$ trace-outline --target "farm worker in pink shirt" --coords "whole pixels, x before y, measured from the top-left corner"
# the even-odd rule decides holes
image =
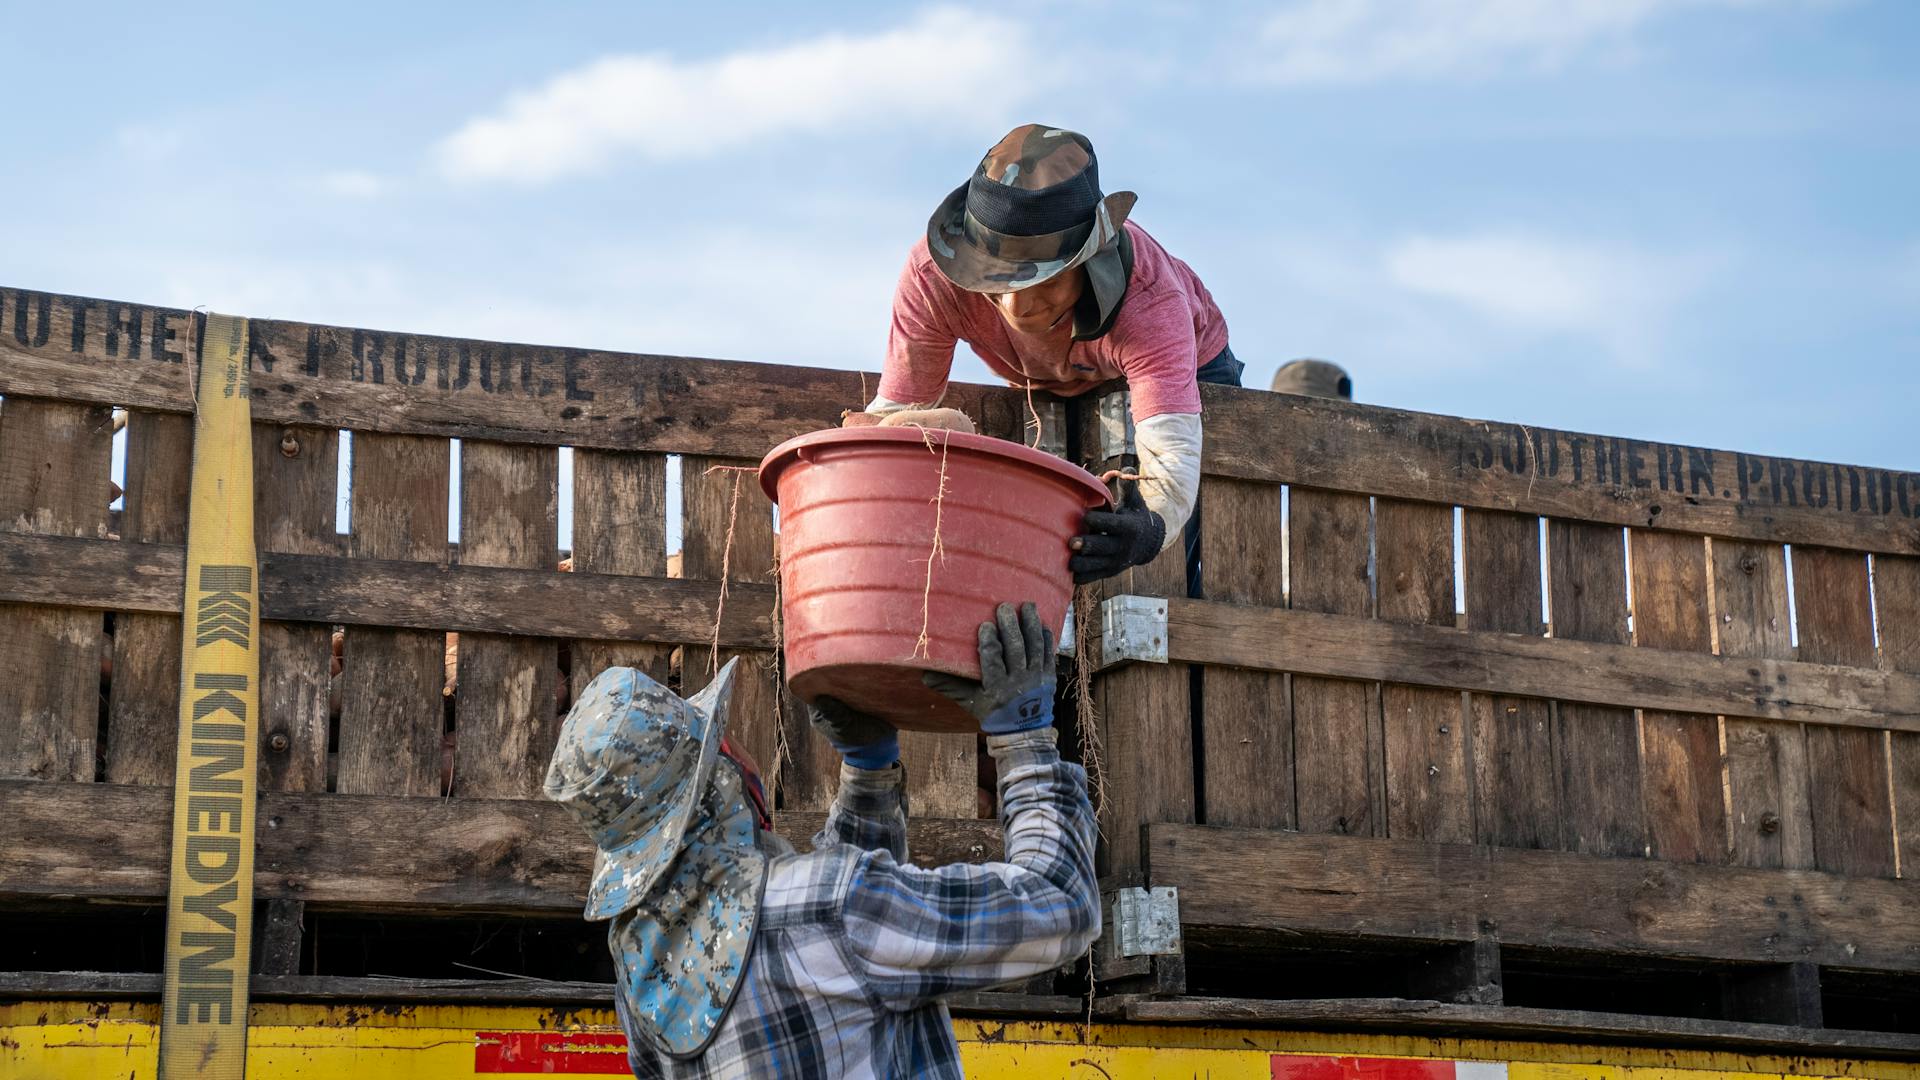
[[[937,405],[946,390],[956,343],[964,339],[989,368],[1014,385],[1071,397],[1119,377],[1129,384],[1140,480],[1126,486],[1116,511],[1090,511],[1069,561],[1077,583],[1096,581],[1149,561],[1181,534],[1196,506],[1203,443],[1198,381],[1239,386],[1242,366],[1230,352],[1223,316],[1196,274],[1128,218],[1137,198],[1131,191],[1102,195],[1093,145],[1076,132],[1031,123],[1015,129],[989,150],[970,178],[943,201],[929,220],[925,241],[915,243],[895,290],[889,344],[877,395],[866,411],[877,414]]]

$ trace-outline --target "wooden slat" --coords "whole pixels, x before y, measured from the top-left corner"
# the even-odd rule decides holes
[[[1564,821],[1563,846],[1577,852],[1623,856],[1645,855],[1647,844],[1647,815],[1643,812],[1639,735],[1633,710],[1562,701],[1555,706],[1555,730]],[[1553,519],[1548,522],[1549,592],[1552,631],[1554,638],[1622,645],[1628,644],[1625,538],[1619,528]]]
[[[1737,864],[1764,867],[1810,868],[1814,865],[1806,734],[1801,725],[1740,718],[1730,713],[1723,720],[1727,760],[1731,860]],[[1794,657],[1784,551],[1780,545],[1715,539],[1710,546],[1719,652],[1726,657],[1789,660]]]
[[[1211,824],[1285,828],[1294,826],[1293,732],[1284,674],[1218,667],[1202,673],[1203,815]],[[1207,477],[1200,486],[1204,520],[1201,536],[1201,564],[1206,596],[1217,602],[1283,608],[1280,487]]]
[[[753,602],[767,620],[773,617],[771,596],[749,601],[738,589],[741,584],[767,588],[772,582],[776,546],[772,505],[756,482],[755,461],[687,456],[682,459],[682,573],[688,580],[729,581],[726,607]],[[777,757],[785,702],[770,651],[720,648],[717,661],[721,666],[738,657],[728,734],[770,775]],[[903,760],[910,773],[910,792],[918,809],[923,796],[931,802],[925,812],[941,816],[971,816],[974,812],[972,740],[952,740],[929,747],[903,738]],[[712,678],[715,658],[706,633],[682,651],[683,682],[689,695],[704,687]]]
[[[572,562],[573,572],[658,577],[667,575],[666,538],[666,458],[660,454],[578,450],[573,453],[573,515]],[[664,684],[670,676],[672,645],[656,643],[583,639],[572,642],[572,696],[576,701],[588,682],[609,666],[634,667]]]
[[[381,627],[352,627],[346,633],[336,790],[353,794],[441,795],[445,725],[445,633]],[[365,432],[355,435],[352,446],[351,544],[354,557],[416,561],[444,565],[448,556],[450,446],[446,439]]]
[[[1744,710],[1763,717],[1869,730],[1920,731],[1920,679],[1900,673],[1833,665],[1710,657],[1662,650],[1493,633],[1410,626],[1309,613],[1177,600],[1169,602],[1169,656],[1172,661],[1303,672],[1352,679],[1380,679],[1494,694],[1501,689],[1528,696],[1553,694],[1565,700],[1704,713]]]
[[[1883,664],[1895,671],[1920,674],[1920,559],[1877,555],[1873,561],[1873,585]],[[1892,795],[1895,812],[1900,873],[1904,878],[1920,878],[1920,734],[1894,731],[1891,740]]]
[[[1675,861],[1720,862],[1727,860],[1729,843],[1718,724],[1716,716],[1649,709],[1643,713],[1645,793],[1652,852],[1656,857]],[[1634,639],[1642,647],[1710,653],[1713,639],[1709,621],[1707,551],[1701,537],[1634,529],[1631,535],[1634,588]]]
[[[1388,835],[1453,843],[1471,842],[1473,835],[1470,763],[1462,695],[1456,691],[1388,682],[1382,687]],[[1448,627],[1455,626],[1455,570],[1453,554],[1453,509],[1446,506],[1380,498],[1375,505],[1378,618],[1402,624]]]
[[[259,808],[256,897],[265,900],[303,900],[313,909],[551,912],[578,914],[591,873],[594,849],[563,806],[543,800],[368,796],[263,791]],[[106,785],[0,780],[0,798],[13,840],[0,849],[0,903],[53,899],[152,900],[166,895],[170,788],[159,786]],[[909,823],[909,845],[918,866],[992,860],[1002,855],[997,822],[926,818]],[[825,819],[823,814],[782,814],[778,829],[804,850]]]
[[[329,736],[329,698],[332,649],[330,627],[262,619],[260,641],[259,785],[267,790],[318,791],[326,789]],[[337,535],[338,433],[331,429],[257,424],[253,425],[255,538],[257,552],[331,556],[339,551]]]
[[[856,372],[481,341],[256,319],[249,321],[253,417],[258,421],[547,445],[758,457],[783,440],[838,423],[841,411],[861,400],[862,376]],[[0,288],[0,395],[25,395],[189,414],[192,400],[182,357],[194,355],[194,315],[181,310]],[[987,420],[992,431],[1017,430],[1026,399],[1011,388],[953,385],[944,402]],[[24,341],[14,333],[15,307],[24,304],[34,323]],[[43,303],[51,333],[38,333]]]
[[[1656,527],[1724,537],[1826,545],[1897,554],[1920,554],[1920,474],[1792,459],[1398,410],[1338,401],[1202,385],[1207,431],[1203,468],[1207,474],[1634,527]]]
[[[1896,870],[1886,737],[1879,731],[1819,728],[1807,731],[1815,862],[1820,869],[1863,876],[1892,876]],[[1858,553],[1796,546],[1792,558],[1800,657],[1807,661],[1872,667],[1876,661],[1867,557]]]
[[[124,611],[116,612],[104,779],[110,783],[169,784],[173,781],[181,672],[180,615],[175,613]],[[135,411],[128,415],[122,540],[131,543],[162,543],[184,547],[187,533],[194,424],[189,416]]]
[[[1470,697],[1476,797],[1476,836],[1480,842],[1518,847],[1555,847],[1560,845],[1560,815],[1549,703],[1541,698],[1495,693]],[[1463,544],[1464,593],[1468,629],[1531,636],[1542,632],[1538,522],[1532,515],[1469,511],[1464,515]]]
[[[461,635],[457,675],[453,793],[482,798],[532,798],[538,796],[559,726],[557,711],[558,650],[554,641],[492,633],[465,632]],[[463,565],[555,569],[557,561],[557,451],[467,440],[461,449],[461,561]]]
[[[451,567],[403,561],[267,554],[261,568],[263,613],[268,619],[616,640],[705,641],[710,634],[718,595],[717,583],[456,565]],[[0,603],[33,601],[107,610],[179,613],[184,562],[183,546],[0,535]],[[722,646],[765,648],[771,646],[772,587],[742,583],[732,586],[722,626]]]
[[[1385,830],[1379,779],[1380,744],[1378,686],[1367,682],[1328,679],[1295,674],[1291,683],[1298,827],[1305,831],[1368,835]],[[1333,493],[1294,487],[1289,496],[1290,601],[1294,610],[1367,617],[1372,608],[1368,570],[1370,507],[1366,496]]]
[[[0,606],[0,650],[10,669],[0,686],[0,775],[55,780],[91,780],[95,777],[101,665],[104,649],[104,620],[98,612],[40,607]],[[0,532],[105,538],[108,520],[111,413],[107,407],[73,405],[9,396],[0,408]],[[44,312],[38,323],[15,322],[17,334],[47,334]],[[33,580],[20,581],[32,604]]]
[[[1768,962],[1800,961],[1875,970],[1920,970],[1920,886],[1904,881],[1862,879],[1812,871],[1771,870],[1600,857],[1561,852],[1183,825],[1155,825],[1147,829],[1155,884],[1179,887],[1182,919],[1191,938],[1198,928],[1232,932],[1291,931],[1324,935],[1464,942],[1491,926],[1504,946],[1603,951],[1614,954]]]
[[[1462,1004],[1394,998],[1334,998],[1291,1000],[1188,997],[1175,999],[1133,999],[1123,1005],[1126,1018],[1140,1023],[1293,1028],[1317,1031],[1345,1030],[1403,1035],[1412,1031],[1456,1038],[1504,1038],[1544,1042],[1622,1042],[1649,1046],[1784,1052],[1804,1060],[1809,1053],[1911,1059],[1920,1057],[1920,1036],[1901,1033],[1801,1027],[1608,1012]],[[1827,1067],[1806,1063],[1809,1070],[1846,1068],[1835,1060]]]

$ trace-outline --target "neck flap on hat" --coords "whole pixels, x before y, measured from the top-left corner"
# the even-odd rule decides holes
[[[701,693],[684,701],[639,670],[611,668],[592,680],[567,718],[546,782],[547,795],[569,807],[599,849],[585,917],[613,920],[609,933],[622,1007],[638,1035],[666,1054],[679,1057],[697,1054],[711,1041],[735,994],[749,955],[765,876],[766,857],[758,844],[755,813],[740,772],[728,762],[716,766],[738,660],[730,661]]]

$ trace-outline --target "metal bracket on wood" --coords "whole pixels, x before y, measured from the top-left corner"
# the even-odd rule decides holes
[[[1056,644],[1057,655],[1070,657],[1076,655],[1076,626],[1074,608],[1070,603],[1065,614],[1063,625]]]
[[[1101,669],[1127,661],[1168,663],[1168,602],[1165,598],[1123,595],[1107,598],[1102,604]]]
[[[1122,888],[1115,894],[1111,910],[1110,926],[1114,937],[1112,955],[1120,957],[1178,955],[1183,951],[1177,888],[1168,886],[1148,888]]]
[[[1098,403],[1101,458],[1104,462],[1120,456],[1134,453],[1134,426],[1131,413],[1129,392],[1123,390],[1109,393],[1101,397]]]
[[[1067,454],[1067,412],[1064,401],[1035,401],[1033,408],[1041,418],[1035,448],[1054,456],[1064,458]],[[1034,418],[1029,416],[1026,421],[1030,434]]]

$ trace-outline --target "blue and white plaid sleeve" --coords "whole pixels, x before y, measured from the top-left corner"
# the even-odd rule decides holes
[[[842,762],[839,788],[821,831],[812,839],[816,850],[843,843],[865,850],[888,852],[897,863],[907,860],[907,827],[905,793],[905,769],[897,762],[885,769],[875,770],[862,769]]]
[[[1085,771],[1060,759],[1053,727],[987,738],[989,750],[998,761],[1007,859],[1003,863],[947,865],[930,871],[904,864],[889,852],[867,851],[854,873],[844,912],[845,942],[857,970],[877,999],[895,1009],[910,1009],[949,994],[991,986],[1049,970],[1077,957],[1100,935],[1101,917],[1095,866],[1096,821],[1088,798]]]

